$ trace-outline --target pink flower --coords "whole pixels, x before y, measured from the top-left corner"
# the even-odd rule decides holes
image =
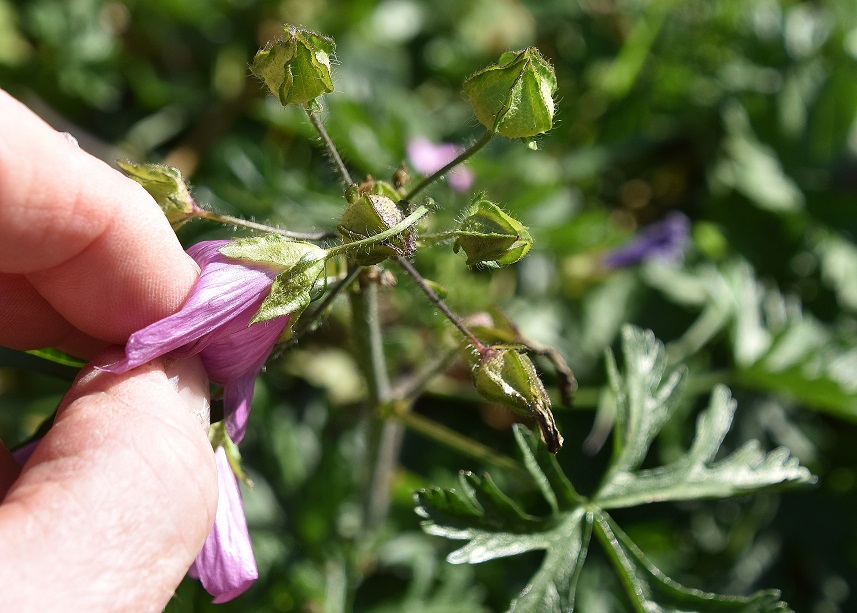
[[[267,295],[278,272],[275,268],[228,258],[218,251],[230,241],[200,242],[187,250],[201,267],[201,274],[189,296],[179,311],[132,334],[126,343],[125,358],[102,369],[120,374],[163,355],[181,358],[199,354],[211,381],[224,387],[224,415],[228,434],[235,443],[239,442],[245,434],[254,388],[254,382],[272,349],[291,318],[287,315],[249,325]]]
[[[188,572],[191,577],[199,579],[205,589],[215,597],[213,603],[218,604],[234,599],[248,589],[259,576],[250,540],[241,497],[238,482],[231,468],[224,447],[218,447],[215,452],[218,480],[219,496],[214,525],[202,549]]]
[[[453,144],[447,143],[440,143],[436,144],[423,137],[417,137],[410,140],[407,145],[407,152],[409,160],[415,170],[425,175],[430,175],[439,170],[454,159],[461,153],[462,149]],[[460,165],[450,171],[447,180],[450,186],[455,190],[461,192],[468,191],[473,184],[474,180],[473,171]]]

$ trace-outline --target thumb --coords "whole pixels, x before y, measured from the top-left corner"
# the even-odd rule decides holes
[[[217,498],[217,483],[212,451],[206,435],[208,414],[208,380],[199,360],[156,360],[120,376],[89,367],[81,372],[61,405],[54,425],[35,450],[0,506],[0,610],[162,610],[203,544],[213,521]],[[115,352],[104,353],[94,363],[105,364],[117,359]]]

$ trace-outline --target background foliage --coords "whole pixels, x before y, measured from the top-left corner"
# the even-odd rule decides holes
[[[336,38],[335,92],[324,99],[326,124],[355,175],[390,178],[414,136],[467,144],[481,132],[460,90],[464,78],[508,50],[535,44],[555,65],[559,86],[557,121],[536,152],[499,138],[469,163],[481,188],[528,226],[536,244],[528,257],[510,270],[470,270],[445,246],[420,251],[417,268],[446,287],[449,303],[463,315],[500,305],[530,338],[556,347],[567,357],[581,385],[573,407],[554,407],[566,443],[556,460],[579,492],[591,496],[611,464],[604,423],[609,423],[607,348],[621,354],[620,329],[626,322],[655,331],[671,364],[686,364],[685,388],[642,467],[668,465],[690,449],[696,421],[715,384],[727,384],[739,406],[719,459],[754,438],[764,450],[783,445],[820,479],[813,489],[747,497],[654,504],[611,510],[611,516],[660,569],[687,587],[739,595],[774,586],[795,610],[825,613],[855,610],[857,443],[857,262],[855,196],[857,165],[857,16],[850,2],[610,0],[372,0],[342,1],[194,0],[0,0],[0,84],[102,158],[160,161],[180,167],[193,183],[196,200],[224,213],[265,220],[296,230],[332,230],[343,208],[337,178],[300,109],[282,109],[247,73],[254,52],[290,21]],[[504,610],[542,564],[540,551],[473,566],[444,562],[456,544],[421,531],[411,494],[429,486],[462,489],[457,470],[489,471],[502,489],[535,518],[552,512],[532,482],[407,430],[395,470],[389,512],[372,531],[365,526],[366,475],[359,474],[365,454],[366,390],[346,339],[349,324],[346,304],[340,304],[322,328],[273,360],[257,384],[253,418],[242,452],[257,487],[244,496],[262,578],[245,596],[219,610],[468,612]],[[421,370],[450,342],[448,325],[401,274],[398,285],[383,290],[384,337],[395,383]],[[457,362],[432,381],[413,409],[511,457],[526,431],[512,431],[510,414],[482,402],[469,387],[467,368]],[[2,354],[0,433],[9,443],[24,439],[55,406],[67,385],[67,372],[51,371],[16,354]],[[604,270],[598,255],[674,209],[692,218],[692,243],[682,265]],[[577,609],[589,613],[632,610],[603,550],[593,546],[578,580]],[[186,581],[169,608],[174,611],[214,609],[196,582]],[[436,225],[449,224],[468,200],[440,183],[431,195],[444,205]],[[197,220],[179,232],[185,242],[242,233]]]

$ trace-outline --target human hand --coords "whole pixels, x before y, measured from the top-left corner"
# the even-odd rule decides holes
[[[92,365],[114,362],[120,354],[106,347],[124,342],[130,333],[179,309],[199,273],[194,262],[185,254],[159,208],[140,186],[79,149],[0,89],[0,345],[22,349],[51,346],[94,361],[80,374],[61,404],[55,423],[22,470],[0,443],[0,610],[162,610],[196,556],[211,527],[218,497],[213,455],[201,420],[208,421],[208,380],[198,360],[159,359],[121,376],[97,370]]]

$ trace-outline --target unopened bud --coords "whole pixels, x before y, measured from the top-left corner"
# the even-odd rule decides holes
[[[483,194],[479,194],[475,198],[462,222],[454,232],[456,238],[453,248],[456,253],[461,249],[467,255],[467,266],[482,264],[493,267],[512,264],[523,258],[531,248],[533,241],[525,226],[502,210],[495,204],[485,199]]]
[[[330,73],[330,57],[334,54],[335,44],[333,39],[286,24],[284,38],[275,41],[257,53],[250,66],[251,72],[262,80],[271,92],[276,96],[284,106],[291,104],[305,104],[334,89]]]
[[[512,138],[530,138],[550,130],[554,113],[553,95],[558,87],[553,67],[536,48],[531,47],[518,52],[508,52],[502,55],[497,64],[481,70],[467,79],[463,85],[478,120],[491,131]]]
[[[128,161],[117,160],[117,164],[127,176],[141,185],[152,197],[160,207],[170,222],[177,222],[192,216],[197,209],[194,201],[178,169],[165,165],[149,163],[136,163]]]
[[[552,453],[558,452],[563,443],[563,438],[556,425],[551,409],[551,402],[542,382],[538,375],[532,362],[527,356],[509,348],[491,347],[483,352],[472,371],[474,384],[477,390],[485,399],[500,403],[519,414],[533,418],[537,422],[542,439]]]

